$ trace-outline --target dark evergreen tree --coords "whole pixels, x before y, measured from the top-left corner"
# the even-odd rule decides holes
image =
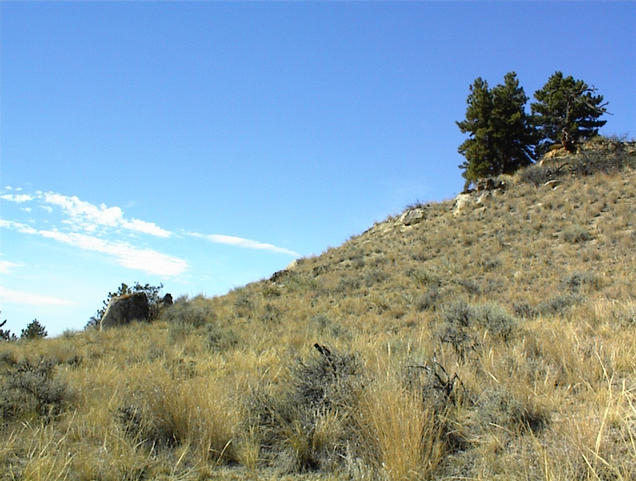
[[[598,134],[598,129],[607,122],[599,119],[607,110],[602,95],[595,95],[596,89],[588,86],[583,80],[575,80],[572,76],[564,77],[562,72],[557,71],[548,80],[541,90],[535,91],[534,96],[537,102],[531,104],[531,109],[534,116],[534,121],[538,128],[541,140],[538,146],[538,153],[542,154],[548,151],[552,145],[559,143],[570,152],[576,151],[576,144],[582,140],[588,139]]]
[[[525,108],[528,98],[513,71],[505,75],[503,84],[498,85],[492,89],[493,103],[492,119],[493,131],[496,141],[495,143],[498,155],[497,162],[497,172],[510,174],[520,168],[531,164],[535,160],[534,149],[537,139],[537,135],[530,116],[526,113]]]
[[[469,133],[469,137],[459,147],[457,151],[467,159],[459,167],[464,169],[463,176],[466,180],[466,187],[474,180],[489,175],[494,154],[491,141],[492,135],[490,122],[493,106],[492,95],[488,87],[488,83],[479,76],[469,88],[470,92],[467,98],[467,107],[465,120],[456,123],[462,133]]]
[[[0,322],[0,341],[14,341],[18,340],[15,334],[11,333],[9,329],[5,330],[1,328],[6,324],[7,320],[3,320],[5,321]]]
[[[466,180],[466,186],[480,178],[513,172],[520,167],[530,164],[534,157],[533,149],[536,138],[530,117],[525,113],[525,104],[528,100],[514,72],[509,72],[504,79],[504,84],[489,89],[486,81],[478,77],[471,86],[467,101],[466,119],[457,123],[462,133],[468,133],[469,137],[457,149],[467,159],[459,167],[464,169],[463,176]]]
[[[36,318],[31,323],[27,325],[27,327],[21,331],[20,339],[32,339],[43,338],[47,336],[48,334],[46,330],[43,325],[42,326]]]

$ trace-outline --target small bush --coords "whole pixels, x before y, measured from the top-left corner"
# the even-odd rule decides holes
[[[588,176],[600,172],[609,173],[621,170],[626,167],[636,167],[636,156],[627,152],[624,148],[624,143],[610,140],[605,147],[600,150],[583,149],[574,158],[571,162],[569,168],[570,173],[577,176]]]
[[[443,316],[443,320],[445,324],[458,327],[468,327],[474,324],[476,318],[474,308],[465,301],[461,300],[444,307]]]
[[[592,272],[581,272],[577,271],[561,279],[561,285],[572,292],[577,293],[584,287],[588,287],[597,290],[602,287],[602,279],[596,274]]]
[[[473,305],[461,300],[448,306],[443,310],[442,319],[443,323],[441,328],[438,332],[441,341],[450,344],[463,361],[468,351],[476,349],[477,343],[473,331],[477,329],[485,329],[493,335],[507,342],[516,329],[518,320],[495,302],[479,305]]]
[[[185,326],[189,326],[192,328],[197,328],[214,321],[216,317],[212,308],[208,302],[198,297],[190,301],[186,300],[179,300],[172,305],[163,309],[160,315],[159,319],[170,323],[179,323]]]
[[[248,293],[241,291],[237,296],[234,302],[234,306],[237,317],[243,317],[250,318],[252,313],[254,309],[254,303]]]
[[[417,310],[421,312],[427,310],[435,310],[438,302],[440,298],[440,291],[438,287],[431,287],[423,294],[417,298],[415,305]]]
[[[514,430],[521,429],[529,429],[533,431],[538,431],[547,424],[548,418],[546,414],[535,409],[533,406],[525,405],[503,388],[488,389],[483,392],[477,401],[475,406],[478,414],[477,419],[484,426],[492,426],[493,424]]]
[[[418,284],[424,286],[440,287],[442,283],[438,275],[428,270],[424,269],[409,269],[406,274],[414,280]]]
[[[541,303],[537,307],[537,311],[543,315],[549,315],[562,314],[571,306],[582,302],[583,298],[579,295],[575,294],[558,294]]]
[[[342,277],[339,282],[335,289],[337,293],[351,293],[351,292],[359,289],[361,285],[360,280],[354,277]]]
[[[42,357],[39,361],[23,360],[11,368],[3,383],[0,395],[0,413],[3,420],[8,421],[31,416],[41,417],[47,420],[61,413],[70,401],[72,396],[66,384],[54,378],[53,372],[56,364],[54,360]]]
[[[506,341],[510,338],[516,329],[517,325],[517,320],[512,316],[502,307],[495,303],[488,303],[479,306],[477,309],[477,315],[479,324],[488,330],[492,334],[497,337]]]
[[[513,310],[516,316],[526,319],[532,319],[536,317],[539,313],[537,309],[528,303],[524,301],[515,302],[513,306]]]
[[[534,164],[523,169],[518,172],[519,179],[521,182],[528,183],[538,186],[542,185],[551,180],[556,179],[566,174],[565,166],[542,166],[538,164]]]
[[[264,312],[261,316],[261,321],[265,323],[278,323],[282,315],[281,310],[273,304],[267,303],[264,307]]]
[[[562,234],[563,238],[566,242],[573,243],[578,243],[588,241],[592,239],[592,236],[583,226],[576,224],[569,226],[564,230]]]
[[[365,286],[368,287],[381,283],[387,280],[390,276],[388,273],[380,269],[374,268],[365,274],[364,277]]]
[[[309,321],[309,326],[312,332],[322,335],[337,337],[341,338],[347,336],[351,336],[348,332],[339,322],[331,320],[326,314],[323,313],[312,316]]]
[[[230,349],[238,344],[238,335],[230,328],[223,328],[214,322],[206,326],[205,339],[205,345],[210,351],[221,352]]]
[[[357,397],[363,387],[361,365],[356,356],[332,352],[325,347],[315,344],[319,355],[307,361],[300,361],[290,368],[289,388],[275,396],[262,390],[254,390],[245,403],[246,419],[242,431],[252,433],[253,439],[259,443],[260,458],[267,464],[286,472],[301,472],[319,469],[329,471],[343,464],[347,458],[348,450],[358,442],[353,419]]]

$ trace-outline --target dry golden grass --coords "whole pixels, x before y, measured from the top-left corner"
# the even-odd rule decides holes
[[[636,477],[636,219],[636,172],[629,170],[564,180],[556,189],[519,182],[504,193],[496,193],[457,216],[450,201],[424,206],[425,220],[408,227],[396,215],[321,255],[303,260],[274,279],[255,282],[219,298],[183,300],[159,321],[100,332],[91,330],[53,339],[1,344],[0,353],[2,426],[0,430],[0,480],[89,480],[324,479],[630,480]],[[51,359],[51,372],[37,366],[40,358]],[[328,347],[330,354],[318,353],[313,343]]]

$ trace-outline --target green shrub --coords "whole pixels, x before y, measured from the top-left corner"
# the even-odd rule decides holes
[[[426,292],[418,297],[415,303],[416,309],[421,312],[427,310],[435,310],[441,295],[438,287],[434,286],[429,288]]]
[[[511,315],[501,306],[495,303],[488,303],[478,306],[476,315],[479,325],[485,328],[493,335],[506,341],[512,336],[517,327],[517,320]]]
[[[516,316],[526,319],[533,319],[539,314],[538,310],[527,302],[523,301],[513,303],[513,310]]]
[[[561,285],[565,288],[572,292],[577,293],[584,287],[586,287],[597,290],[602,287],[602,280],[596,273],[585,271],[576,271],[566,276],[561,279]]]
[[[368,287],[381,283],[387,280],[391,276],[386,272],[378,268],[372,268],[369,272],[365,273],[364,278],[365,286]]]
[[[264,311],[261,317],[261,321],[268,323],[278,323],[282,315],[281,310],[273,304],[267,303],[264,307]]]
[[[581,303],[584,298],[577,294],[558,294],[540,303],[537,307],[538,312],[543,315],[549,315],[562,314],[570,307],[575,304]]]
[[[357,396],[363,387],[361,364],[355,355],[332,352],[325,347],[315,344],[318,355],[306,361],[299,361],[289,369],[289,383],[281,393],[274,395],[262,389],[253,391],[246,401],[245,407],[246,419],[242,431],[255,433],[260,446],[261,459],[268,465],[285,472],[301,472],[319,469],[327,472],[345,464],[348,451],[359,441],[352,415],[355,409]],[[316,435],[327,419],[333,429],[328,435]]]
[[[573,243],[578,243],[588,241],[592,239],[592,235],[582,226],[578,224],[574,224],[565,228],[562,234],[563,238],[566,242]]]
[[[479,397],[475,405],[478,415],[475,419],[484,427],[487,429],[494,424],[511,430],[524,429],[529,429],[536,432],[545,426],[548,422],[548,418],[547,414],[537,409],[533,406],[527,403],[523,403],[517,399],[509,392],[502,387],[492,389],[486,389]]]
[[[191,300],[183,299],[177,300],[174,304],[163,309],[158,319],[170,323],[179,323],[192,328],[200,327],[215,320],[216,316],[210,304],[202,298],[198,297]]]
[[[445,307],[442,314],[442,326],[438,331],[438,335],[441,341],[450,344],[463,361],[467,353],[477,347],[477,342],[474,331],[478,329],[485,329],[494,336],[507,342],[516,330],[518,322],[515,317],[511,315],[502,307],[495,303],[489,303],[478,305],[472,305],[463,300],[459,300]]]
[[[350,334],[345,327],[344,327],[339,322],[331,320],[326,314],[322,313],[321,314],[317,314],[311,317],[309,321],[309,328],[311,333],[315,333],[324,336],[330,336],[340,338],[349,338]]]
[[[211,351],[220,352],[230,349],[238,344],[238,335],[230,328],[223,328],[214,323],[206,325],[205,340],[206,347]]]
[[[149,449],[174,447],[177,443],[177,433],[160,417],[153,418],[149,412],[145,412],[135,401],[121,406],[116,410],[114,416],[126,436],[131,438],[137,443],[145,445]]]
[[[358,290],[361,286],[360,280],[356,277],[343,276],[340,280],[338,284],[335,289],[336,293],[350,293],[353,291]]]
[[[42,358],[37,361],[27,359],[20,361],[11,367],[4,380],[0,394],[0,413],[4,421],[8,421],[36,416],[47,420],[61,413],[70,402],[72,398],[71,392],[65,383],[54,378],[55,361],[49,358]]]
[[[414,280],[418,284],[424,286],[440,287],[442,283],[438,275],[428,270],[424,269],[410,269],[405,273]]]

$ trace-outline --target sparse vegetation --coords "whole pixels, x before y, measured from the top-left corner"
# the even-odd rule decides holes
[[[0,343],[0,479],[41,481],[53,479],[87,480],[155,479],[175,481],[271,479],[300,480],[368,479],[373,480],[633,480],[636,476],[636,343],[636,320],[634,234],[636,173],[627,161],[618,167],[586,175],[562,174],[558,188],[524,180],[523,170],[515,175],[505,193],[493,193],[495,201],[454,214],[452,201],[426,205],[426,220],[407,226],[396,215],[314,258],[308,258],[289,269],[216,298],[179,298],[150,324],[133,324],[100,332],[93,329],[51,339]],[[582,153],[598,155],[589,149],[563,159],[570,164]]]

